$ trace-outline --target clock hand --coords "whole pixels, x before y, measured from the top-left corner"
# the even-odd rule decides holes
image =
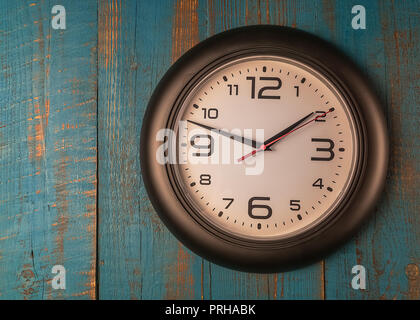
[[[266,150],[266,148],[277,142],[285,137],[291,133],[299,129],[316,120],[321,117],[323,117],[327,114],[335,110],[333,109],[335,108],[330,108],[329,111],[323,113],[323,114],[319,115],[312,119],[299,126],[296,125],[300,125],[299,124],[310,116],[314,114],[315,113],[312,113],[300,120],[273,137],[269,139],[262,145],[257,149],[245,155],[238,159],[238,162],[242,161],[249,157],[254,155],[258,152]]]
[[[258,148],[262,146],[264,144],[254,140],[243,137],[218,129],[202,124],[196,122],[191,120],[186,120],[189,122],[206,129],[212,131],[213,131],[223,136],[225,136],[231,139],[253,147],[254,148]],[[266,150],[270,151],[272,150],[268,148]]]
[[[285,129],[281,131],[265,141],[264,144],[265,146],[270,145],[275,143],[279,141],[278,138],[282,136],[295,128],[307,119],[315,113],[313,112],[311,112],[311,113],[302,118]]]

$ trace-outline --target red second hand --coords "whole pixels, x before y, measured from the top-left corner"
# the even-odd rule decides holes
[[[254,150],[238,159],[238,162],[242,161],[249,157],[254,155],[258,152],[265,150],[267,147],[280,140],[287,136],[293,132],[299,129],[316,120],[321,117],[325,117],[326,115],[327,114],[335,110],[333,109],[335,108],[330,108],[329,111],[325,112],[322,114],[312,119],[292,130],[283,135],[267,144],[265,144],[261,145],[258,149]]]

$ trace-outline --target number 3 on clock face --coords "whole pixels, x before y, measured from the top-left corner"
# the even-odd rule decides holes
[[[378,197],[385,177],[388,150],[385,126],[377,98],[354,65],[333,48],[316,37],[292,29],[276,27],[250,27],[232,31],[205,41],[202,45],[192,50],[171,69],[158,87],[149,104],[142,133],[142,172],[154,206],[168,227],[189,247],[209,259],[234,268],[259,272],[283,270],[315,259],[331,249],[354,232]],[[176,162],[157,163],[159,143],[155,142],[159,129],[171,129],[178,143],[171,144],[169,152],[176,153]],[[262,164],[257,174],[249,174],[245,168],[254,163]],[[340,65],[347,73],[333,69],[333,65]],[[290,43],[291,36],[298,40]]]

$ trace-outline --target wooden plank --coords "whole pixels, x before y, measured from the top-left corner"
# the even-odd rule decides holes
[[[166,293],[165,298],[174,299],[203,299],[205,292],[204,279],[202,276],[204,265],[203,259],[184,247],[181,243],[177,242],[176,251],[173,249],[168,252],[176,252],[176,260],[172,261],[168,261],[169,265],[168,273],[165,280]],[[175,4],[172,23],[172,54],[171,59],[173,63],[184,53],[199,42],[198,5],[198,0],[176,0]],[[174,246],[173,238],[169,248]]]
[[[374,1],[358,1],[366,7],[367,27],[366,31],[355,31],[350,28],[352,2],[341,3],[336,9],[337,42],[368,74],[373,80],[383,102],[390,132],[391,154],[388,178],[383,196],[376,209],[374,217],[369,221],[353,240],[338,252],[326,260],[326,297],[332,299],[420,299],[419,259],[420,255],[420,225],[418,201],[419,193],[417,186],[419,163],[418,125],[419,85],[420,75],[419,70],[419,35],[420,13],[418,1],[398,1],[392,2]],[[355,264],[362,264],[367,270],[367,290],[352,290],[351,285],[352,276],[351,269]]]
[[[190,298],[200,294],[199,285],[201,262],[197,265],[198,271],[191,270],[190,265],[191,256],[179,244],[164,226],[154,211],[149,201],[141,179],[139,157],[139,146],[141,123],[145,109],[152,91],[171,63],[173,57],[181,53],[185,48],[183,43],[173,44],[172,40],[173,34],[188,32],[185,28],[174,29],[176,3],[165,1],[144,2],[138,1],[103,1],[99,7],[99,181],[99,297],[104,299],[121,298],[139,299],[162,298]]]
[[[253,274],[233,271],[204,261],[205,268],[203,277],[208,285],[206,298],[221,299],[322,299],[324,294],[323,269],[323,262],[319,263],[291,272],[276,274]],[[309,31],[313,31],[315,25],[311,24],[314,16],[321,15],[323,8],[321,3],[308,1],[304,3],[293,1],[208,1],[199,1],[199,21],[209,21],[201,24],[200,40],[217,33],[236,27],[255,24],[272,24],[303,28]]]
[[[96,49],[97,38],[96,17],[97,11],[96,2],[76,1],[60,1],[67,11],[67,30],[53,30],[50,23],[52,3],[43,1],[1,1],[0,8],[2,18],[0,22],[0,248],[0,299],[16,299],[95,298],[96,196]],[[51,270],[54,265],[63,265],[66,269],[66,290],[54,290],[51,285],[52,275]]]

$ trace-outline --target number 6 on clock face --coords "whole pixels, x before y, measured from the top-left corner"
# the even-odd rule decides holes
[[[198,253],[215,262],[243,270],[264,272],[282,270],[314,260],[335,247],[356,230],[378,197],[385,177],[388,150],[386,130],[378,101],[360,72],[345,57],[320,39],[299,31],[278,27],[249,27],[232,31],[205,41],[201,46],[193,49],[171,69],[158,87],[149,104],[142,131],[141,154],[143,176],[153,204],[166,225],[187,245]],[[159,129],[170,129],[179,140],[175,146],[180,163],[157,163],[156,153],[160,144],[153,142]],[[246,168],[253,161],[264,164],[258,174],[248,174]],[[220,161],[225,155],[231,161]]]

